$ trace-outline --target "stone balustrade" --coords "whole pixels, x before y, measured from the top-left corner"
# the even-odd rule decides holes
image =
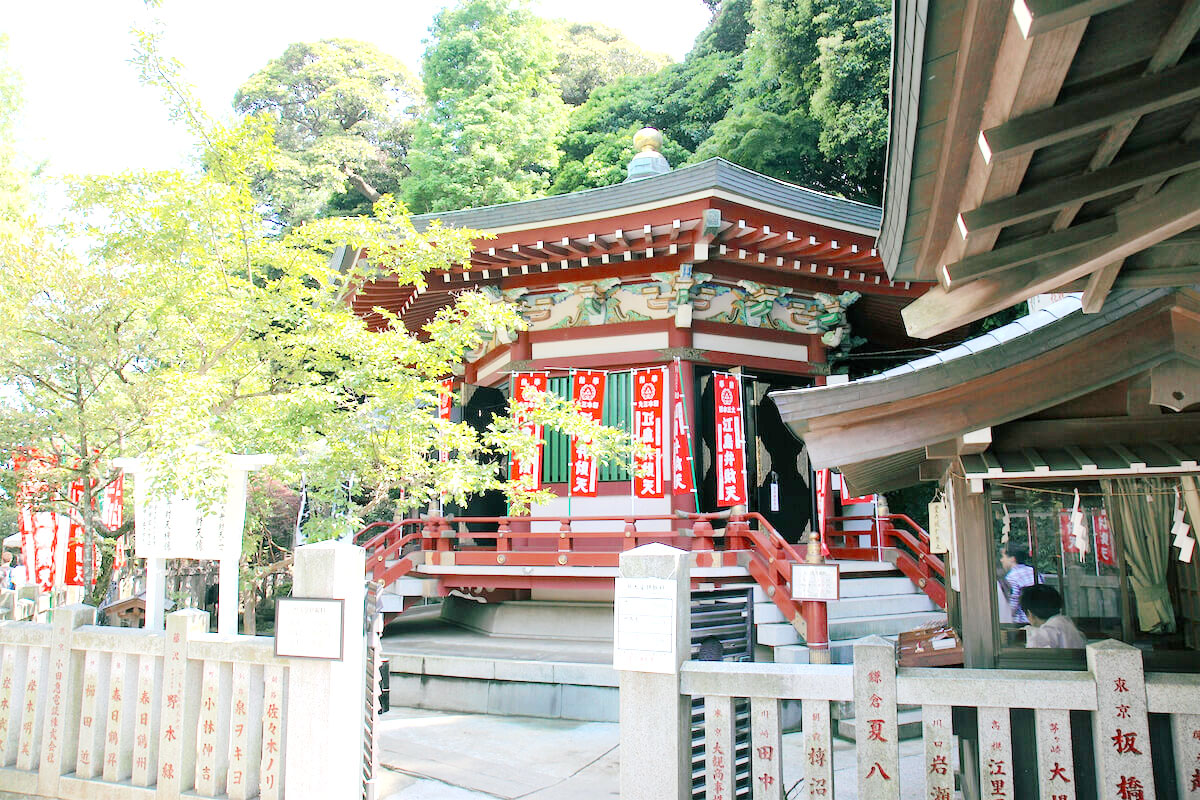
[[[238,799],[363,797],[362,751],[364,724],[363,550],[346,544],[324,543],[298,549],[294,597],[345,599],[343,657],[336,661],[276,656],[273,638],[209,633],[208,613],[188,608],[167,616],[165,631],[95,626],[95,609],[80,603],[53,609],[50,622],[0,621],[0,792],[32,797],[174,800],[186,796]]]
[[[1047,800],[1075,800],[1081,776],[1074,773],[1077,764],[1093,764],[1098,797],[1125,800],[1151,800],[1155,794],[1149,714],[1169,715],[1170,736],[1156,738],[1154,759],[1170,765],[1179,798],[1200,795],[1200,674],[1144,674],[1140,650],[1111,639],[1087,646],[1087,671],[996,670],[919,668],[897,669],[893,643],[871,636],[855,644],[853,665],[802,665],[688,661],[685,646],[674,671],[621,669],[622,799],[692,798],[693,780],[673,760],[686,750],[691,698],[703,698],[705,709],[705,796],[710,800],[735,798],[734,701],[749,698],[749,776],[754,800],[794,797],[831,800],[841,794],[834,782],[831,704],[853,701],[856,719],[855,796],[863,800],[896,800],[902,796],[946,800],[955,797],[957,768],[963,798],[1013,800],[1018,772],[1036,771],[1036,792]],[[901,785],[897,722],[899,706],[921,707],[923,740],[923,785]],[[802,769],[799,793],[787,794],[783,773],[779,707],[782,700],[802,700]],[[621,576],[689,584],[686,557],[634,551],[622,555]],[[1018,763],[1014,758],[1013,709],[1032,709],[1032,733],[1037,745]],[[1091,737],[1072,735],[1072,712],[1091,729]],[[675,621],[685,631],[689,609],[681,602]],[[1089,753],[1073,752],[1084,744]]]

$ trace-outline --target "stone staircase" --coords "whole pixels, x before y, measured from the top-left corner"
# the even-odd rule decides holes
[[[945,613],[889,562],[842,561],[841,566],[841,600],[829,604],[828,613],[831,663],[851,663],[853,641],[874,634],[893,640],[901,632],[920,627],[945,617]],[[781,613],[760,588],[756,587],[754,608],[757,639],[756,660],[798,664],[809,663],[809,651],[792,625],[785,621]]]

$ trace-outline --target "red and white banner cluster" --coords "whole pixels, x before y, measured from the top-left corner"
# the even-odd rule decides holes
[[[60,564],[63,568],[62,578],[65,585],[83,586],[86,535],[81,510],[87,494],[82,480],[71,481],[66,495],[72,509],[64,513],[37,510],[37,506],[53,499],[54,491],[47,482],[47,473],[56,466],[56,459],[31,451],[14,455],[14,466],[18,481],[17,496],[18,523],[22,556],[28,580],[47,592],[53,589],[57,570]],[[100,518],[103,524],[114,530],[123,523],[123,473],[105,490]],[[93,576],[99,572],[99,549],[92,547]],[[64,555],[60,555],[61,542]]]
[[[518,413],[517,422],[522,430],[539,441],[533,458],[525,460],[518,458],[515,452],[511,457],[510,479],[528,491],[537,491],[541,486],[541,478],[543,449],[542,438],[542,426],[527,420],[520,409],[528,404],[538,392],[546,393],[548,385],[548,375],[544,372],[536,373],[513,373],[513,397],[518,400]]]
[[[580,414],[597,423],[601,421],[606,388],[607,374],[602,371],[579,370],[572,373],[572,398]],[[568,493],[575,497],[595,497],[597,493],[598,462],[595,456],[587,447],[587,442],[579,442],[574,436],[571,441]]]
[[[632,372],[633,400],[633,438],[650,446],[651,452],[637,460],[635,472],[633,477],[634,495],[639,498],[661,498],[664,493],[665,412],[668,371],[664,366],[646,369],[637,369]]]
[[[716,421],[716,506],[723,507],[747,503],[746,463],[743,419],[743,402],[739,376],[728,373],[713,372]]]
[[[45,457],[36,451],[24,453],[15,453],[13,457],[17,483],[16,497],[21,548],[21,557],[26,569],[27,580],[46,591],[53,589],[55,566],[55,552],[58,538],[59,516],[53,512],[36,510],[36,505],[49,501],[51,491],[46,475],[56,465],[53,457]]]

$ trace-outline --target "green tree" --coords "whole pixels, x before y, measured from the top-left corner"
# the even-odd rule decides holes
[[[6,63],[7,37],[0,35],[0,227],[15,222],[27,205],[27,192],[29,173],[24,167],[14,145],[17,121],[22,103],[19,73]]]
[[[236,92],[234,106],[243,115],[262,115],[272,120],[276,150],[270,168],[259,176],[257,188],[263,201],[271,208],[281,225],[291,225],[330,214],[367,214],[384,193],[394,193],[407,173],[406,161],[422,97],[416,80],[402,63],[365,42],[342,39],[288,45],[284,53],[248,79]]]
[[[647,52],[628,39],[619,30],[597,23],[580,23],[554,19],[547,25],[557,60],[553,73],[564,102],[572,106],[582,105],[597,88],[611,83],[620,77],[651,75],[671,63],[670,57],[664,54]]]
[[[560,155],[557,146],[567,111],[554,81],[555,55],[546,24],[530,13],[525,2],[502,0],[461,0],[457,5],[438,14],[431,29],[432,39],[424,54],[422,70],[427,107],[417,127],[409,163],[413,175],[404,184],[404,198],[414,212],[439,211],[527,199],[545,193]]]
[[[748,26],[749,0],[726,0],[683,63],[670,65],[655,74],[622,78],[593,92],[586,103],[573,111],[561,144],[564,155],[550,193],[557,194],[616,183],[626,178],[626,168],[633,155],[632,134],[644,126],[656,127],[664,134],[664,155],[673,166],[685,164],[732,107],[732,90],[740,74]]]
[[[278,235],[255,196],[255,178],[274,157],[273,131],[257,116],[228,127],[206,118],[182,81],[177,64],[159,54],[155,38],[143,35],[138,61],[146,81],[164,90],[172,116],[188,125],[200,144],[200,169],[88,177],[68,186],[72,214],[60,228],[44,230],[28,220],[0,237],[0,382],[10,389],[0,404],[4,448],[35,448],[58,457],[57,487],[79,479],[87,489],[75,509],[83,517],[89,540],[108,537],[92,505],[111,476],[116,456],[141,456],[158,465],[153,492],[214,499],[221,486],[214,478],[222,453],[271,452],[280,457],[275,476],[292,486],[303,476],[310,494],[326,509],[342,497],[339,514],[314,518],[305,532],[316,538],[353,532],[364,517],[402,492],[402,508],[419,509],[442,497],[461,504],[473,492],[503,490],[519,510],[533,497],[496,470],[495,457],[534,446],[509,417],[498,417],[483,431],[434,418],[439,381],[494,335],[523,325],[513,309],[468,292],[415,335],[399,324],[373,330],[351,311],[349,299],[364,284],[382,276],[422,286],[426,272],[466,261],[475,232],[432,226],[418,233],[401,207],[384,198],[371,217],[325,218]],[[628,436],[581,418],[570,404],[547,396],[532,412],[543,423],[594,440],[601,458],[628,457]],[[328,254],[341,245],[371,254],[345,269]],[[349,475],[363,488],[346,502],[342,486]],[[112,550],[108,548],[97,595],[106,590]],[[49,493],[40,502],[62,508],[62,493]],[[438,449],[456,454],[444,463],[434,455]]]
[[[778,78],[780,99],[804,110],[817,124],[815,145],[838,172],[830,172],[831,179],[841,174],[846,185],[836,191],[854,199],[880,202],[888,123],[886,99],[888,89],[891,22],[889,2],[879,0],[754,0],[752,48],[762,51],[759,60]],[[744,99],[751,94],[756,77],[750,69],[744,73],[748,91],[741,92]]]
[[[646,124],[659,128],[674,151],[664,154],[676,166],[718,156],[769,175],[854,199],[879,202],[887,131],[886,97],[889,62],[890,15],[888,5],[880,0],[711,0],[714,17],[682,64],[672,65],[651,76],[620,81],[595,91],[573,114],[562,144],[564,156],[551,191],[555,194],[622,181],[630,157],[629,134]]]

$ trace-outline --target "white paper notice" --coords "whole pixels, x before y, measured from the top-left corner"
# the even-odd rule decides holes
[[[339,599],[281,598],[276,605],[275,655],[332,660],[341,660],[343,656],[343,621],[344,601]]]
[[[634,671],[672,673],[677,669],[678,644],[676,638],[677,608],[677,584],[675,580],[640,578],[618,578],[616,582],[615,605],[615,623],[614,668]]]
[[[833,601],[840,599],[840,573],[838,564],[792,564],[792,599]]]

